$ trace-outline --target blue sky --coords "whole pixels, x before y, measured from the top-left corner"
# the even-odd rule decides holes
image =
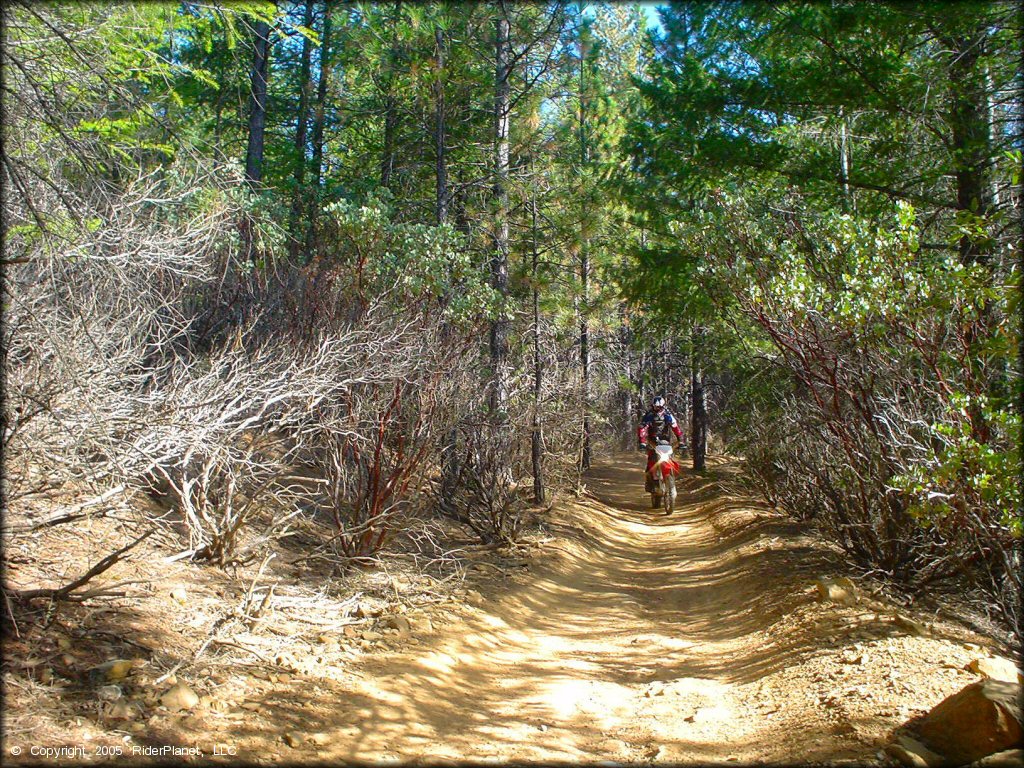
[[[636,3],[642,10],[647,20],[647,28],[662,28],[657,13],[657,7],[668,4],[661,0],[647,0]],[[593,7],[588,3],[582,3],[583,14],[593,18]]]
[[[647,24],[648,28],[661,26],[658,17],[656,9],[658,5],[662,5],[665,3],[653,2],[641,2],[640,4],[647,18]]]

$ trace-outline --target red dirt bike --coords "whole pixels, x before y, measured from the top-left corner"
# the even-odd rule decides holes
[[[671,444],[666,441],[659,441],[654,447],[655,456],[654,463],[649,471],[654,483],[654,489],[651,493],[651,503],[652,509],[657,509],[660,505],[664,508],[666,516],[672,514],[677,494],[675,483],[675,478],[680,472],[681,466],[673,457],[673,450]]]

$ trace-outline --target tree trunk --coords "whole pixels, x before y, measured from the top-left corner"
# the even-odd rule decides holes
[[[582,405],[583,412],[582,425],[582,433],[581,471],[585,471],[591,467],[591,428],[589,416],[590,402],[590,356],[588,286],[589,280],[589,256],[585,242],[581,254],[581,288],[582,298],[581,303],[580,336]]]
[[[631,356],[631,332],[624,302],[619,308],[619,346],[621,351],[623,367],[622,382],[620,389],[621,415],[622,420],[621,433],[621,450],[629,450],[635,444],[635,416],[633,410],[633,370]]]
[[[695,471],[701,471],[705,469],[707,430],[706,397],[704,386],[704,374],[699,362],[703,331],[702,327],[696,326],[693,330],[692,338],[691,371],[691,396],[692,400],[691,415],[691,434],[692,466]]]
[[[305,189],[307,131],[312,90],[311,67],[312,41],[306,36],[303,41],[300,70],[300,99],[295,138],[296,160],[295,177],[295,186],[292,203],[289,229],[291,236],[290,250],[292,259],[297,260],[302,242],[300,237]],[[308,30],[313,27],[313,15],[315,0],[306,0],[303,24]]]
[[[985,99],[985,116],[991,139],[991,132],[996,120],[996,113],[993,101],[995,89],[991,71],[987,64],[984,69],[985,85],[984,91]],[[996,175],[989,174],[989,196],[991,208],[995,213],[1002,208],[1003,196],[1000,191]]]
[[[391,189],[391,179],[394,167],[394,136],[397,125],[397,103],[394,95],[390,92],[391,86],[390,81],[387,86],[388,90],[385,99],[385,111],[384,142],[381,163],[380,183],[381,187],[387,189]]]
[[[539,270],[538,219],[536,189],[534,186],[532,204],[532,288],[533,318],[533,351],[534,375],[532,441],[531,449],[534,492],[534,504],[541,505],[545,500],[542,459],[543,455],[542,446],[543,440],[541,414],[541,405],[543,374],[540,346],[540,314],[538,274]]]
[[[582,447],[580,461],[580,472],[586,471],[591,465],[591,442],[589,413],[590,375],[589,314],[589,222],[590,208],[587,204],[586,189],[581,197],[584,207],[581,218],[580,273],[581,308],[580,321],[580,348],[582,403]],[[580,160],[585,184],[588,180],[586,174],[589,163],[589,152],[586,129],[586,85],[585,78],[587,41],[585,37],[581,41],[580,70]]]
[[[508,322],[507,315],[509,236],[508,215],[509,131],[510,88],[509,37],[510,30],[503,3],[499,3],[499,16],[496,20],[494,128],[495,132],[494,159],[494,179],[492,191],[494,206],[492,271],[492,284],[499,296],[498,315],[491,323],[490,336],[490,355],[493,378],[490,395],[490,410],[496,414],[504,409],[507,396]]]
[[[437,61],[436,81],[434,85],[435,111],[436,190],[435,218],[438,226],[446,224],[449,214],[449,198],[447,170],[444,76],[446,48],[446,42],[443,30],[439,27],[435,27],[435,41]],[[446,434],[442,456],[443,488],[454,490],[457,484],[461,468],[457,449],[458,439],[458,430],[453,426]],[[452,509],[449,498],[442,498],[442,506],[447,510]],[[446,326],[445,330],[446,334],[451,332]],[[450,299],[446,295],[445,304]]]
[[[253,61],[250,80],[251,89],[245,175],[250,185],[255,188],[262,179],[266,107],[270,27],[265,21],[258,21],[254,26],[253,53]]]
[[[391,189],[392,177],[395,159],[395,135],[398,124],[397,105],[397,100],[394,93],[393,74],[399,52],[398,35],[397,27],[401,12],[401,2],[395,2],[391,33],[392,39],[384,85],[384,132],[380,174],[380,186],[386,189]]]
[[[661,364],[659,368],[660,376],[659,386],[655,389],[663,396],[672,391],[673,374],[671,362],[673,349],[675,348],[675,339],[666,334],[662,340],[660,345],[659,360]]]
[[[951,57],[949,73],[952,96],[949,113],[952,152],[955,171],[956,207],[960,211],[984,218],[991,214],[991,188],[986,181],[986,169],[989,162],[991,140],[988,112],[985,72],[978,64],[984,51],[986,30],[978,30],[975,34],[943,41],[949,46]],[[967,233],[959,241],[960,262],[966,265],[978,264],[988,268],[990,260],[990,245],[978,242]],[[985,300],[977,319],[969,322],[965,340],[971,349],[977,349],[987,335],[991,319],[991,301]],[[974,400],[968,406],[972,438],[985,444],[990,438],[990,425],[980,403]],[[983,355],[971,354],[969,367],[971,379],[982,376],[982,371],[976,367]]]
[[[986,183],[985,173],[990,151],[990,129],[987,118],[987,98],[984,75],[979,66],[985,32],[980,32],[974,36],[950,40],[951,58],[949,73],[952,95],[949,114],[951,133],[951,147],[954,160],[957,209],[979,216],[985,216],[990,213],[989,187]],[[962,263],[988,263],[988,254],[967,235],[960,239],[960,255]]]
[[[330,47],[332,2],[325,5],[320,54],[320,69],[317,87],[317,99],[314,117],[313,133],[312,174],[312,198],[308,218],[306,242],[307,254],[313,251],[317,235],[317,223],[320,201],[320,190],[323,168],[325,120],[327,92],[328,83],[331,75],[331,54]]]
[[[841,109],[840,120],[840,168],[843,212],[850,213],[854,209],[849,181],[850,171],[849,124],[849,118]]]
[[[445,88],[446,42],[443,30],[439,27],[435,27],[435,40],[437,63],[436,81],[434,85],[435,97],[435,143],[436,165],[436,220],[438,225],[444,224],[448,217],[449,195],[447,174],[445,104]]]

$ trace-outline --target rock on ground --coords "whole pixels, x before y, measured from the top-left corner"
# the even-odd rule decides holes
[[[179,682],[166,691],[160,698],[161,704],[171,711],[182,710],[189,710],[195,707],[199,702],[199,698],[195,692],[183,683]]]
[[[976,762],[971,764],[970,768],[1020,768],[1024,763],[1024,749],[1013,749],[997,753],[986,757]]]
[[[968,686],[941,702],[912,727],[914,732],[920,736],[928,746],[958,764],[967,764],[998,752],[1019,747],[1024,733],[1021,726],[1020,688],[1018,684],[992,680],[984,680]]]
[[[916,740],[902,734],[897,740],[886,748],[886,752],[902,764],[911,768],[928,768],[941,765],[945,762],[943,757],[933,752]]]
[[[856,588],[852,581],[845,577],[836,578],[820,577],[815,581],[818,592],[819,600],[835,602],[845,605],[853,605],[859,601]]]
[[[972,660],[968,665],[967,669],[986,678],[1004,682],[1017,683],[1024,681],[1016,664],[1011,660],[1000,657],[989,657]]]

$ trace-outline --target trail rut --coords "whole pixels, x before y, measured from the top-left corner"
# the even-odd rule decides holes
[[[843,764],[876,764],[894,729],[977,678],[963,668],[989,642],[957,626],[935,621],[927,637],[910,633],[883,611],[816,601],[815,577],[853,575],[839,554],[798,524],[751,499],[730,492],[738,465],[713,458],[706,473],[683,472],[675,514],[650,509],[642,488],[641,455],[625,454],[606,458],[587,475],[585,496],[559,502],[516,552],[467,554],[469,593],[448,583],[420,601],[401,593],[384,560],[366,574],[390,584],[386,611],[406,612],[402,632],[387,629],[389,619],[338,615],[335,601],[308,601],[312,625],[343,627],[326,636],[293,636],[302,628],[271,617],[258,639],[284,646],[301,662],[287,675],[273,658],[257,663],[243,644],[228,649],[243,654],[182,670],[184,679],[210,702],[187,712],[169,712],[147,703],[144,721],[127,724],[51,713],[44,737],[37,716],[16,745],[28,749],[33,738],[56,744],[98,743],[193,747],[213,762],[480,761]],[[135,634],[169,648],[174,622],[197,645],[225,588],[213,580],[201,587],[191,570],[190,604],[172,608],[158,599],[136,605]],[[83,701],[95,693],[85,688],[76,695]]]
[[[341,747],[332,757],[362,759],[469,759],[590,761],[753,762],[871,761],[900,718],[928,707],[956,686],[955,673],[914,691],[914,706],[907,703],[909,689],[872,684],[869,677],[900,667],[904,682],[927,676],[943,657],[942,639],[897,637],[891,627],[856,610],[817,604],[813,598],[812,577],[833,567],[835,554],[816,546],[792,523],[747,500],[728,497],[715,482],[732,467],[717,461],[706,478],[687,473],[680,484],[679,506],[671,517],[647,508],[635,456],[619,456],[596,467],[587,477],[588,497],[560,508],[550,526],[554,539],[533,561],[528,578],[493,591],[489,600],[419,648],[368,658],[361,679],[344,705],[347,724],[330,742]],[[851,648],[874,645],[873,662],[852,671],[838,655]]]

